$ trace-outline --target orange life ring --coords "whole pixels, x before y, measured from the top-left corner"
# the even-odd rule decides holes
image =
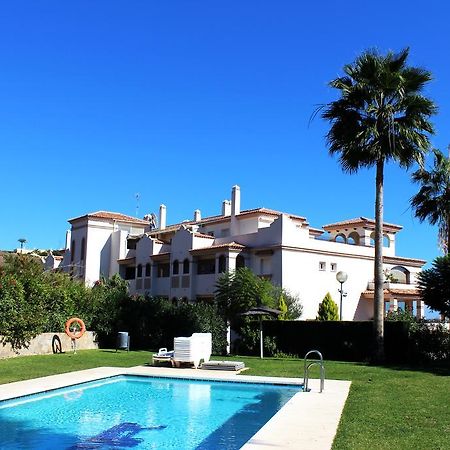
[[[74,317],[68,320],[67,321],[65,325],[65,333],[72,339],[78,339],[82,337],[86,330],[86,328],[84,323],[82,319]],[[71,325],[75,323],[77,323],[80,329],[77,331],[74,329],[70,329]]]

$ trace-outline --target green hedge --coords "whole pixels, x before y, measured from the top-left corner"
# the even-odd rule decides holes
[[[311,349],[319,350],[326,359],[349,361],[366,361],[371,358],[373,346],[373,323],[369,321],[364,322],[308,321],[263,321],[263,329],[265,338],[274,338],[278,352],[297,356],[301,358]],[[403,322],[385,322],[385,345],[386,361],[391,362],[405,362],[410,358],[411,350],[408,324]]]
[[[204,303],[188,304],[183,303],[176,306],[166,299],[152,298],[140,296],[130,297],[125,295],[116,306],[116,311],[112,321],[103,328],[109,330],[99,334],[99,342],[102,347],[114,348],[118,331],[128,332],[130,336],[130,345],[132,349],[154,350],[164,346],[173,350],[173,338],[180,336],[190,336],[196,332],[212,332],[213,354],[225,354],[226,346],[226,327],[224,321],[218,316],[216,305]]]

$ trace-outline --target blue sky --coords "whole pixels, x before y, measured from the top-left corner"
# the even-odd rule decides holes
[[[328,156],[324,137],[328,125],[318,118],[308,124],[315,106],[334,100],[335,94],[326,84],[363,50],[375,47],[383,51],[411,47],[410,63],[429,69],[435,75],[426,92],[439,106],[433,145],[445,151],[450,141],[450,80],[448,19],[449,8],[444,1],[430,2],[419,9],[409,1],[348,2],[250,1],[71,1],[19,1],[3,3],[0,18],[0,130],[1,168],[0,249],[17,248],[17,238],[25,237],[30,248],[61,248],[68,219],[97,209],[136,214],[136,193],[140,193],[139,216],[158,210],[159,203],[167,204],[169,224],[191,217],[195,208],[201,209],[203,216],[219,213],[222,200],[230,197],[231,185],[241,185],[243,209],[263,206],[306,216],[314,227],[356,216],[374,217],[374,171],[366,170],[352,176],[342,173],[335,159]],[[385,189],[385,220],[405,226],[398,236],[397,254],[430,260],[437,256],[436,229],[414,219],[408,201],[418,188],[411,184],[408,173],[394,166],[387,166]]]

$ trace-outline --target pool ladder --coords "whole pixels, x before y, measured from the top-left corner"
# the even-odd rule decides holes
[[[303,383],[305,392],[309,391],[308,387],[309,377],[309,369],[315,365],[319,365],[320,369],[320,393],[323,391],[324,387],[325,372],[323,358],[322,354],[317,350],[311,350],[305,355],[304,360],[304,379]],[[321,359],[316,359],[308,358],[311,354],[316,354]]]

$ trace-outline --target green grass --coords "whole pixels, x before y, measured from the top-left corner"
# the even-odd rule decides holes
[[[407,449],[424,450],[450,449],[450,370],[423,370],[403,368],[383,367],[352,363],[326,361],[326,377],[330,379],[352,380],[352,387],[341,420],[333,449],[382,449],[403,450]],[[148,363],[150,359],[150,352],[118,352],[107,350],[79,351],[77,355],[68,354],[22,357],[5,360],[0,360],[0,383],[4,383],[101,366],[129,367]],[[244,375],[253,375],[301,377],[303,372],[303,361],[294,359],[285,359],[238,357],[233,359],[243,360],[250,369]],[[318,376],[317,372],[311,376]]]

